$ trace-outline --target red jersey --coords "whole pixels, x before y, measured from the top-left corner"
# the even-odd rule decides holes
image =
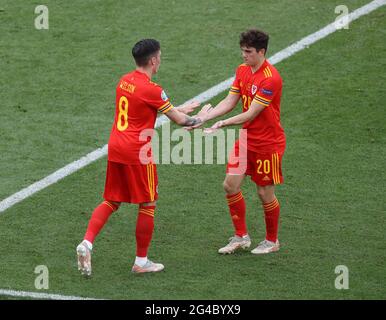
[[[248,150],[255,152],[284,152],[286,141],[285,134],[280,122],[280,103],[282,91],[282,80],[280,75],[276,69],[266,59],[262,66],[256,72],[252,73],[251,67],[245,64],[240,65],[237,69],[235,79],[230,90],[230,94],[236,94],[241,96],[243,104],[243,113],[248,110],[253,100],[265,106],[265,109],[258,114],[253,120],[244,123],[243,129],[247,129]]]
[[[129,164],[142,164],[139,156],[141,148],[150,142],[151,138],[147,133],[148,139],[145,141],[140,141],[140,135],[143,130],[150,129],[154,129],[157,112],[166,113],[173,107],[163,89],[158,85],[150,81],[150,78],[145,74],[136,70],[123,76],[118,83],[116,90],[116,106],[115,117],[108,145],[108,160],[114,162]]]

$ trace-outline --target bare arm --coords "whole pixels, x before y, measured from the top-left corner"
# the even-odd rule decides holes
[[[179,111],[185,114],[188,114],[192,112],[198,107],[200,106],[200,103],[197,101],[193,100],[179,107],[177,107]]]
[[[258,114],[266,108],[266,107],[259,103],[253,100],[247,112],[242,113],[227,119],[216,122],[211,128],[212,129],[216,129],[227,126],[246,123],[245,122],[253,120]]]
[[[207,105],[204,106],[199,113],[194,117],[199,117],[203,120],[202,122],[195,125],[190,126],[186,126],[186,130],[191,130],[200,127],[203,123],[207,121],[223,115],[231,111],[237,104],[239,100],[240,96],[238,95],[232,94],[228,94],[228,96],[221,101],[215,108],[209,107],[211,108],[206,108]],[[201,115],[199,114],[204,113]]]
[[[180,108],[172,108],[172,109],[164,114],[172,121],[181,126],[192,126],[199,125],[204,122],[203,121],[200,117],[191,117],[182,112],[178,110]]]
[[[213,108],[208,116],[208,120],[210,120],[216,118],[225,114],[231,111],[237,104],[239,100],[240,96],[235,94],[228,94],[227,97],[222,100],[217,106]]]

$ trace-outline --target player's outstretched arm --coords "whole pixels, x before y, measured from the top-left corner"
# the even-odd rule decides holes
[[[227,119],[221,120],[217,122],[210,128],[212,131],[226,126],[241,124],[245,123],[245,122],[253,120],[266,106],[264,106],[254,101],[250,104],[249,110],[245,112],[232,117]]]
[[[189,114],[194,111],[194,110],[200,106],[200,102],[199,102],[195,100],[188,102],[181,106],[177,107],[178,111],[179,111],[185,114]]]
[[[224,98],[221,102],[216,105],[210,113],[208,120],[214,119],[218,117],[228,113],[234,109],[238,102],[240,97],[239,95],[232,94],[228,94],[226,98]]]
[[[215,107],[210,109],[210,114],[207,114],[206,121],[216,118],[230,112],[237,104],[239,100],[239,95],[231,94],[227,94],[229,95],[225,98]],[[203,124],[199,124],[194,126],[186,127],[187,130],[191,130],[199,127]],[[206,106],[204,106],[201,110],[200,112],[206,112],[206,110],[204,110]]]
[[[211,108],[210,104],[206,104],[198,114],[193,117],[189,116],[182,112],[178,110],[180,108],[173,108],[164,114],[170,119],[170,120],[181,126],[185,126],[190,127],[202,125],[203,123],[207,121],[208,116],[212,108]]]

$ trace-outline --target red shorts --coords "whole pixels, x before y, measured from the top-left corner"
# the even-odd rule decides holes
[[[118,202],[137,203],[154,202],[158,197],[158,178],[155,164],[140,165],[142,164],[134,165],[130,165],[108,161],[107,167],[105,188],[103,197],[106,200]]]
[[[283,152],[258,153],[250,151],[246,151],[246,157],[241,155],[240,154],[239,142],[237,140],[229,157],[228,164],[227,163],[226,173],[232,175],[238,175],[245,174],[251,176],[251,180],[260,186],[273,185],[284,183],[284,179],[282,173],[282,162]]]

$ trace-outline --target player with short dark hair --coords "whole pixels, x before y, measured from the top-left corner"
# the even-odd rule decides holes
[[[143,39],[135,44],[132,49],[132,54],[136,63],[137,66],[142,67],[146,66],[148,62],[150,57],[159,51],[160,51],[160,44],[157,40],[151,39]]]
[[[263,254],[279,250],[278,229],[280,210],[280,206],[275,194],[275,186],[283,183],[282,160],[286,144],[285,134],[280,122],[280,103],[282,92],[282,79],[277,69],[266,60],[269,37],[264,31],[252,29],[240,34],[240,46],[244,62],[237,68],[235,78],[227,97],[214,108],[209,115],[208,120],[225,114],[234,109],[241,97],[242,100],[242,113],[227,119],[216,122],[209,130],[213,131],[227,126],[241,124],[243,129],[247,131],[246,145],[242,145],[243,140],[239,139],[235,144],[234,149],[228,162],[226,178],[223,184],[235,232],[229,243],[225,247],[218,249],[221,254],[231,253],[240,248],[250,248],[251,240],[248,234],[245,220],[246,206],[240,187],[246,175],[250,176],[257,186],[258,195],[262,203],[265,216],[266,238],[251,252],[255,254]],[[246,157],[242,157],[240,149],[246,148]]]
[[[255,48],[257,52],[258,51],[262,49],[264,49],[266,54],[268,48],[269,36],[268,34],[260,30],[252,29],[250,29],[240,34],[240,38],[239,42],[240,48],[245,47],[250,47]]]
[[[151,262],[147,257],[147,252],[150,245],[154,227],[154,215],[158,193],[158,181],[156,167],[152,160],[151,148],[145,155],[141,153],[145,145],[149,145],[151,139],[141,139],[141,134],[146,130],[153,130],[158,112],[165,114],[169,119],[182,126],[189,126],[201,124],[210,110],[210,105],[206,105],[194,118],[187,115],[200,105],[195,101],[175,109],[162,87],[151,81],[152,76],[157,73],[161,62],[161,51],[159,41],[152,39],[143,39],[135,44],[131,51],[137,66],[135,70],[121,77],[116,88],[116,107],[114,121],[108,144],[108,158],[105,188],[103,196],[105,200],[93,211],[83,241],[77,246],[78,268],[84,275],[91,275],[91,253],[94,240],[105,224],[112,213],[117,210],[122,202],[138,204],[138,214],[136,228],[136,258],[131,272],[139,273],[160,271],[164,269],[163,264]]]

